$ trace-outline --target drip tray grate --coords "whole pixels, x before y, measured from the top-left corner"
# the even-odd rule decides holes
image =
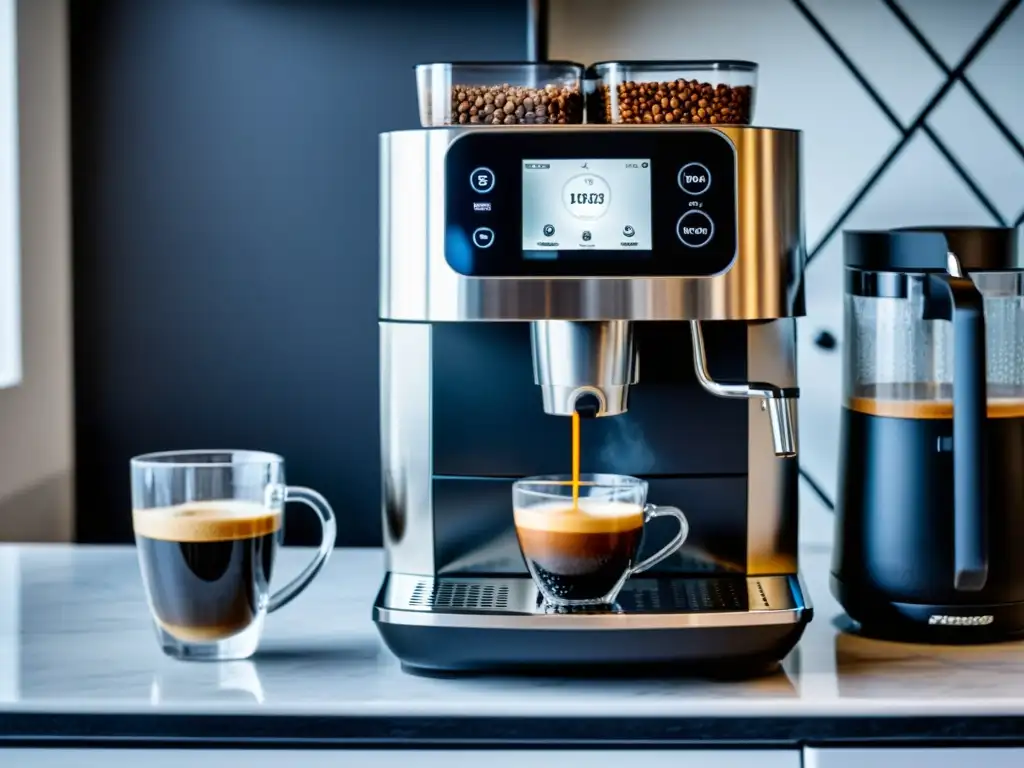
[[[745,578],[691,578],[674,580],[667,582],[639,583],[634,586],[627,583],[619,597],[618,603],[623,610],[631,612],[696,612],[719,611],[747,611],[747,586]]]
[[[788,576],[752,577],[740,576],[674,577],[636,578],[627,582],[617,601],[617,610],[630,614],[745,612],[767,610],[786,610],[794,604]],[[420,611],[522,614],[544,613],[543,602],[530,577],[443,577],[434,579],[400,574],[390,574],[386,594],[386,608]]]
[[[508,608],[509,594],[510,590],[508,584],[496,584],[446,580],[421,580],[416,584],[410,599],[410,605],[415,607],[451,609],[476,611],[481,610],[493,610],[502,611]]]

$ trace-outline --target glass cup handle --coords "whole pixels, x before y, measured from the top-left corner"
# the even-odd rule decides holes
[[[657,564],[676,552],[684,543],[688,535],[689,526],[684,514],[679,508],[668,506],[658,506],[650,503],[644,506],[644,524],[654,518],[664,516],[674,517],[679,523],[679,532],[667,545],[650,557],[634,566],[629,570],[629,575],[640,573]]]
[[[335,516],[329,504],[321,494],[309,488],[289,486],[285,489],[285,502],[296,502],[304,504],[314,510],[318,515],[322,528],[322,539],[318,550],[312,561],[290,582],[271,596],[268,605],[268,611],[272,612],[287,604],[305,589],[326,563],[335,545],[337,530]]]

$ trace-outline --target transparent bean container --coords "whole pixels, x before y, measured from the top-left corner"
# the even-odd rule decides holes
[[[537,63],[435,63],[417,65],[416,70],[420,119],[422,127],[450,126],[454,125],[507,127],[511,126],[579,124],[583,122],[584,103],[582,86],[584,67],[574,62],[553,61]]]
[[[696,60],[692,61],[639,61],[605,62],[592,65],[587,72],[588,88],[587,116],[589,122],[619,124],[694,124],[749,125],[752,121],[758,70],[758,64],[747,61],[723,61]]]

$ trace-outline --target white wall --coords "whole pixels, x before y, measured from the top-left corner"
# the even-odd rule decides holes
[[[72,536],[72,387],[70,268],[70,239],[69,88],[66,0],[18,0],[17,12],[19,92],[22,352],[23,376],[20,386],[0,390],[0,540],[69,540]]]
[[[792,0],[552,0],[550,57],[585,63],[619,59],[749,59],[761,64],[754,123],[796,128],[804,130],[804,200],[808,247],[818,243],[864,182],[902,136]],[[945,74],[880,0],[803,0],[805,4],[890,107],[903,127],[909,126],[945,81]],[[833,238],[807,271],[808,317],[800,321],[801,464],[833,497],[836,483],[842,351],[824,352],[813,343],[820,329],[829,329],[842,342],[841,238]],[[907,144],[844,224],[845,229],[930,224],[996,224],[995,218],[978,200],[930,138],[919,131]],[[1008,223],[1013,223],[1024,208],[1024,162],[960,84],[955,85],[925,122],[960,162]],[[1024,9],[1017,10],[966,71],[970,80],[1012,132],[1024,140],[1024,101],[1020,97],[1024,68]],[[996,0],[898,0],[950,69],[954,67],[1004,3]],[[832,521],[824,514],[801,522],[803,540],[829,539]]]
[[[20,293],[19,282],[18,170],[17,93],[16,0],[0,0],[0,389],[15,385],[21,377]]]

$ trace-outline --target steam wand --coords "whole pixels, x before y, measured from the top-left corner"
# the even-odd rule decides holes
[[[797,453],[797,440],[795,426],[795,400],[799,393],[797,389],[784,389],[772,384],[760,382],[732,383],[714,382],[708,370],[705,348],[700,321],[690,321],[690,326],[696,376],[702,387],[711,394],[723,398],[743,399],[762,398],[761,411],[767,411],[771,423],[773,444],[775,455],[779,457],[794,457]]]

